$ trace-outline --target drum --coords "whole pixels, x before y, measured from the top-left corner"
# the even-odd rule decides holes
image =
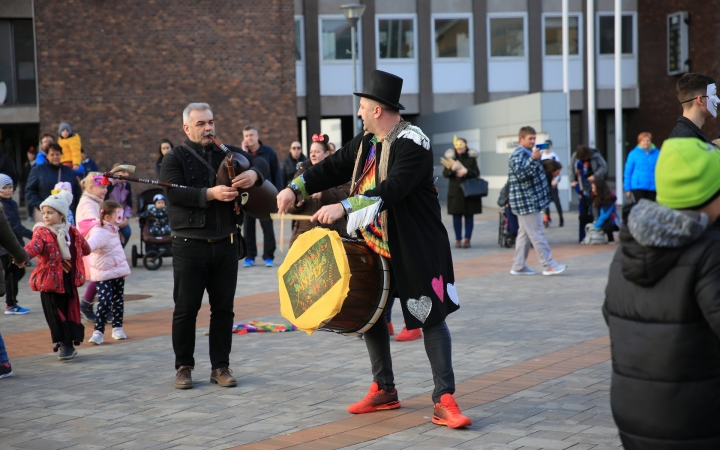
[[[316,330],[331,331],[348,335],[362,334],[374,325],[382,313],[390,293],[390,268],[387,260],[374,252],[361,240],[342,239],[337,232],[322,228],[315,228],[299,236],[290,249],[278,272],[281,314],[299,329],[311,334]]]

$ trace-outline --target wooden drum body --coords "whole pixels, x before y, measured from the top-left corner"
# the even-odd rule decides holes
[[[282,315],[300,329],[311,335],[316,329],[350,335],[364,333],[376,323],[383,311],[389,297],[391,275],[388,260],[373,252],[363,241],[343,239],[334,231],[318,227],[303,234],[296,240],[278,271]]]

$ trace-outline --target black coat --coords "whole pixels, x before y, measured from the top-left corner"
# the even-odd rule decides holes
[[[456,291],[451,251],[447,231],[441,220],[441,212],[433,175],[433,154],[428,140],[419,129],[412,127],[404,137],[399,137],[393,142],[389,158],[387,179],[378,183],[380,170],[376,170],[376,188],[365,192],[366,196],[383,198],[383,209],[388,211],[387,221],[383,226],[387,228],[389,250],[404,318],[408,329],[414,329],[443,322],[446,316],[460,308]],[[356,180],[361,177],[362,168],[369,152],[372,135],[360,133],[338,151],[319,163],[312,166],[304,174],[305,185],[308,194],[323,191],[332,187],[341,185],[351,180],[358,152],[361,145],[360,170],[357,171]],[[432,305],[429,314],[423,323],[410,312],[407,305],[410,300],[414,306],[427,300],[421,297],[428,297]],[[376,159],[380,162],[384,150],[381,142],[376,147]],[[425,143],[426,147],[415,142]]]
[[[460,162],[469,172],[463,177],[457,177],[453,170],[445,168],[442,175],[448,179],[448,191],[447,202],[448,214],[474,215],[482,213],[482,197],[475,197],[465,198],[463,190],[461,186],[463,181],[469,178],[476,178],[480,176],[480,171],[477,162],[478,152],[468,149],[464,154],[457,154],[454,149],[448,149],[445,154],[445,158],[453,158]]]
[[[12,257],[13,261],[20,263],[24,262],[28,260],[28,256],[23,247],[16,237],[5,215],[3,208],[0,206],[0,246]],[[4,296],[6,292],[4,271],[1,263],[0,265],[0,296]]]
[[[277,154],[274,149],[263,144],[259,141],[260,146],[256,152],[252,153],[255,156],[263,158],[267,163],[269,172],[266,178],[275,186],[278,191],[284,190],[283,178],[284,178]]]
[[[186,238],[201,239],[219,239],[237,233],[237,224],[242,224],[242,217],[235,218],[234,202],[209,201],[205,198],[207,189],[215,186],[215,173],[225,157],[224,151],[212,144],[204,148],[186,139],[185,144],[190,146],[215,169],[212,175],[206,166],[182,146],[174,148],[163,157],[160,180],[162,181],[187,186],[187,188],[164,188],[170,225],[174,235]],[[258,173],[257,186],[262,185],[268,174],[268,167],[265,161],[246,152],[239,148],[228,145],[231,150],[245,156],[251,162],[251,169]]]
[[[18,175],[15,164],[10,156],[2,153],[0,153],[0,173],[8,175],[12,180],[14,185],[17,186],[18,184]]]
[[[286,186],[291,182],[300,166],[300,164],[306,161],[307,157],[301,153],[299,158],[295,159],[290,155],[283,161],[282,166],[284,181],[283,185]]]
[[[631,212],[628,226],[623,225],[620,234],[620,245],[611,264],[603,310],[610,332],[613,370],[611,392],[612,413],[626,449],[719,449],[720,443],[720,232],[713,228],[696,225],[692,235],[682,236],[683,230],[692,230],[692,226],[676,226],[680,213],[691,218],[693,213],[672,212],[667,208],[642,199]],[[681,236],[676,243],[645,242],[643,246],[636,236],[645,234],[653,238],[670,234],[657,229],[671,227]],[[649,209],[645,203],[654,204]]]
[[[670,138],[697,138],[702,140],[708,143],[712,143],[710,139],[704,133],[701,129],[690,120],[683,116],[678,118],[676,127],[674,128],[669,137]]]
[[[71,206],[71,211],[75,211],[77,205],[82,194],[76,175],[71,168],[63,165],[53,166],[48,162],[34,166],[30,172],[25,190],[26,203],[33,208],[38,208],[45,199],[51,195],[51,192],[58,181],[68,182],[71,183],[73,199]]]

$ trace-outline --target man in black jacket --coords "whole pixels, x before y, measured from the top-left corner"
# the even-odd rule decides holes
[[[188,389],[193,387],[191,372],[195,364],[194,358],[196,318],[202,302],[203,294],[207,290],[211,309],[209,347],[212,369],[210,381],[224,387],[234,387],[237,383],[229,370],[233,317],[233,304],[237,280],[239,225],[243,218],[234,214],[234,201],[238,195],[237,188],[247,188],[264,183],[267,170],[266,162],[230,145],[232,151],[243,154],[251,162],[251,168],[233,179],[232,187],[215,185],[216,173],[225,156],[224,152],[213,144],[208,136],[214,136],[215,128],[212,111],[207,103],[190,103],[183,112],[183,128],[188,138],[182,145],[171,150],[164,157],[160,177],[162,181],[187,186],[187,188],[165,189],[170,225],[173,237],[174,303],[172,337],[176,360],[176,389]]]
[[[714,102],[717,98],[714,93],[709,95],[710,90],[715,91],[715,80],[709,76],[697,73],[689,73],[682,76],[678,81],[676,86],[678,99],[682,106],[683,110],[683,115],[677,120],[677,124],[671,133],[669,137],[672,138],[684,137],[689,138],[697,138],[709,143],[712,143],[701,129],[707,118],[716,116],[717,106]]]
[[[47,161],[43,164],[36,165],[30,172],[25,190],[25,198],[27,203],[32,209],[34,213],[36,222],[42,221],[40,210],[40,205],[46,198],[50,196],[55,185],[59,182],[69,182],[72,187],[73,200],[70,208],[73,213],[82,194],[76,175],[72,169],[61,164],[60,161],[62,153],[61,147],[55,143],[49,143],[47,150]]]
[[[284,188],[282,170],[276,153],[274,149],[263,144],[259,139],[258,130],[253,125],[248,125],[243,130],[243,138],[242,149],[267,161],[269,168],[269,179],[279,192]],[[247,256],[243,267],[251,267],[254,265],[254,260],[257,255],[256,234],[256,219],[249,215],[245,215],[244,220],[243,229],[245,241],[247,245]],[[272,219],[259,220],[263,232],[264,246],[262,256],[266,267],[274,267],[274,253],[276,248],[276,244]]]

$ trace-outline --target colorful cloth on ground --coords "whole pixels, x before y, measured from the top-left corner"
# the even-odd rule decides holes
[[[273,333],[292,331],[296,331],[299,329],[290,323],[282,324],[268,323],[253,320],[247,323],[235,324],[233,326],[233,332],[240,334],[247,334],[248,332]]]
[[[388,243],[383,239],[382,224],[379,214],[373,223],[360,230],[361,235],[372,250],[382,256],[391,259]],[[377,138],[375,135],[371,140],[371,146],[363,170],[363,177],[356,183],[359,185],[357,193],[361,195],[367,191],[374,189],[376,186],[376,173],[377,169],[376,154],[376,148]]]

